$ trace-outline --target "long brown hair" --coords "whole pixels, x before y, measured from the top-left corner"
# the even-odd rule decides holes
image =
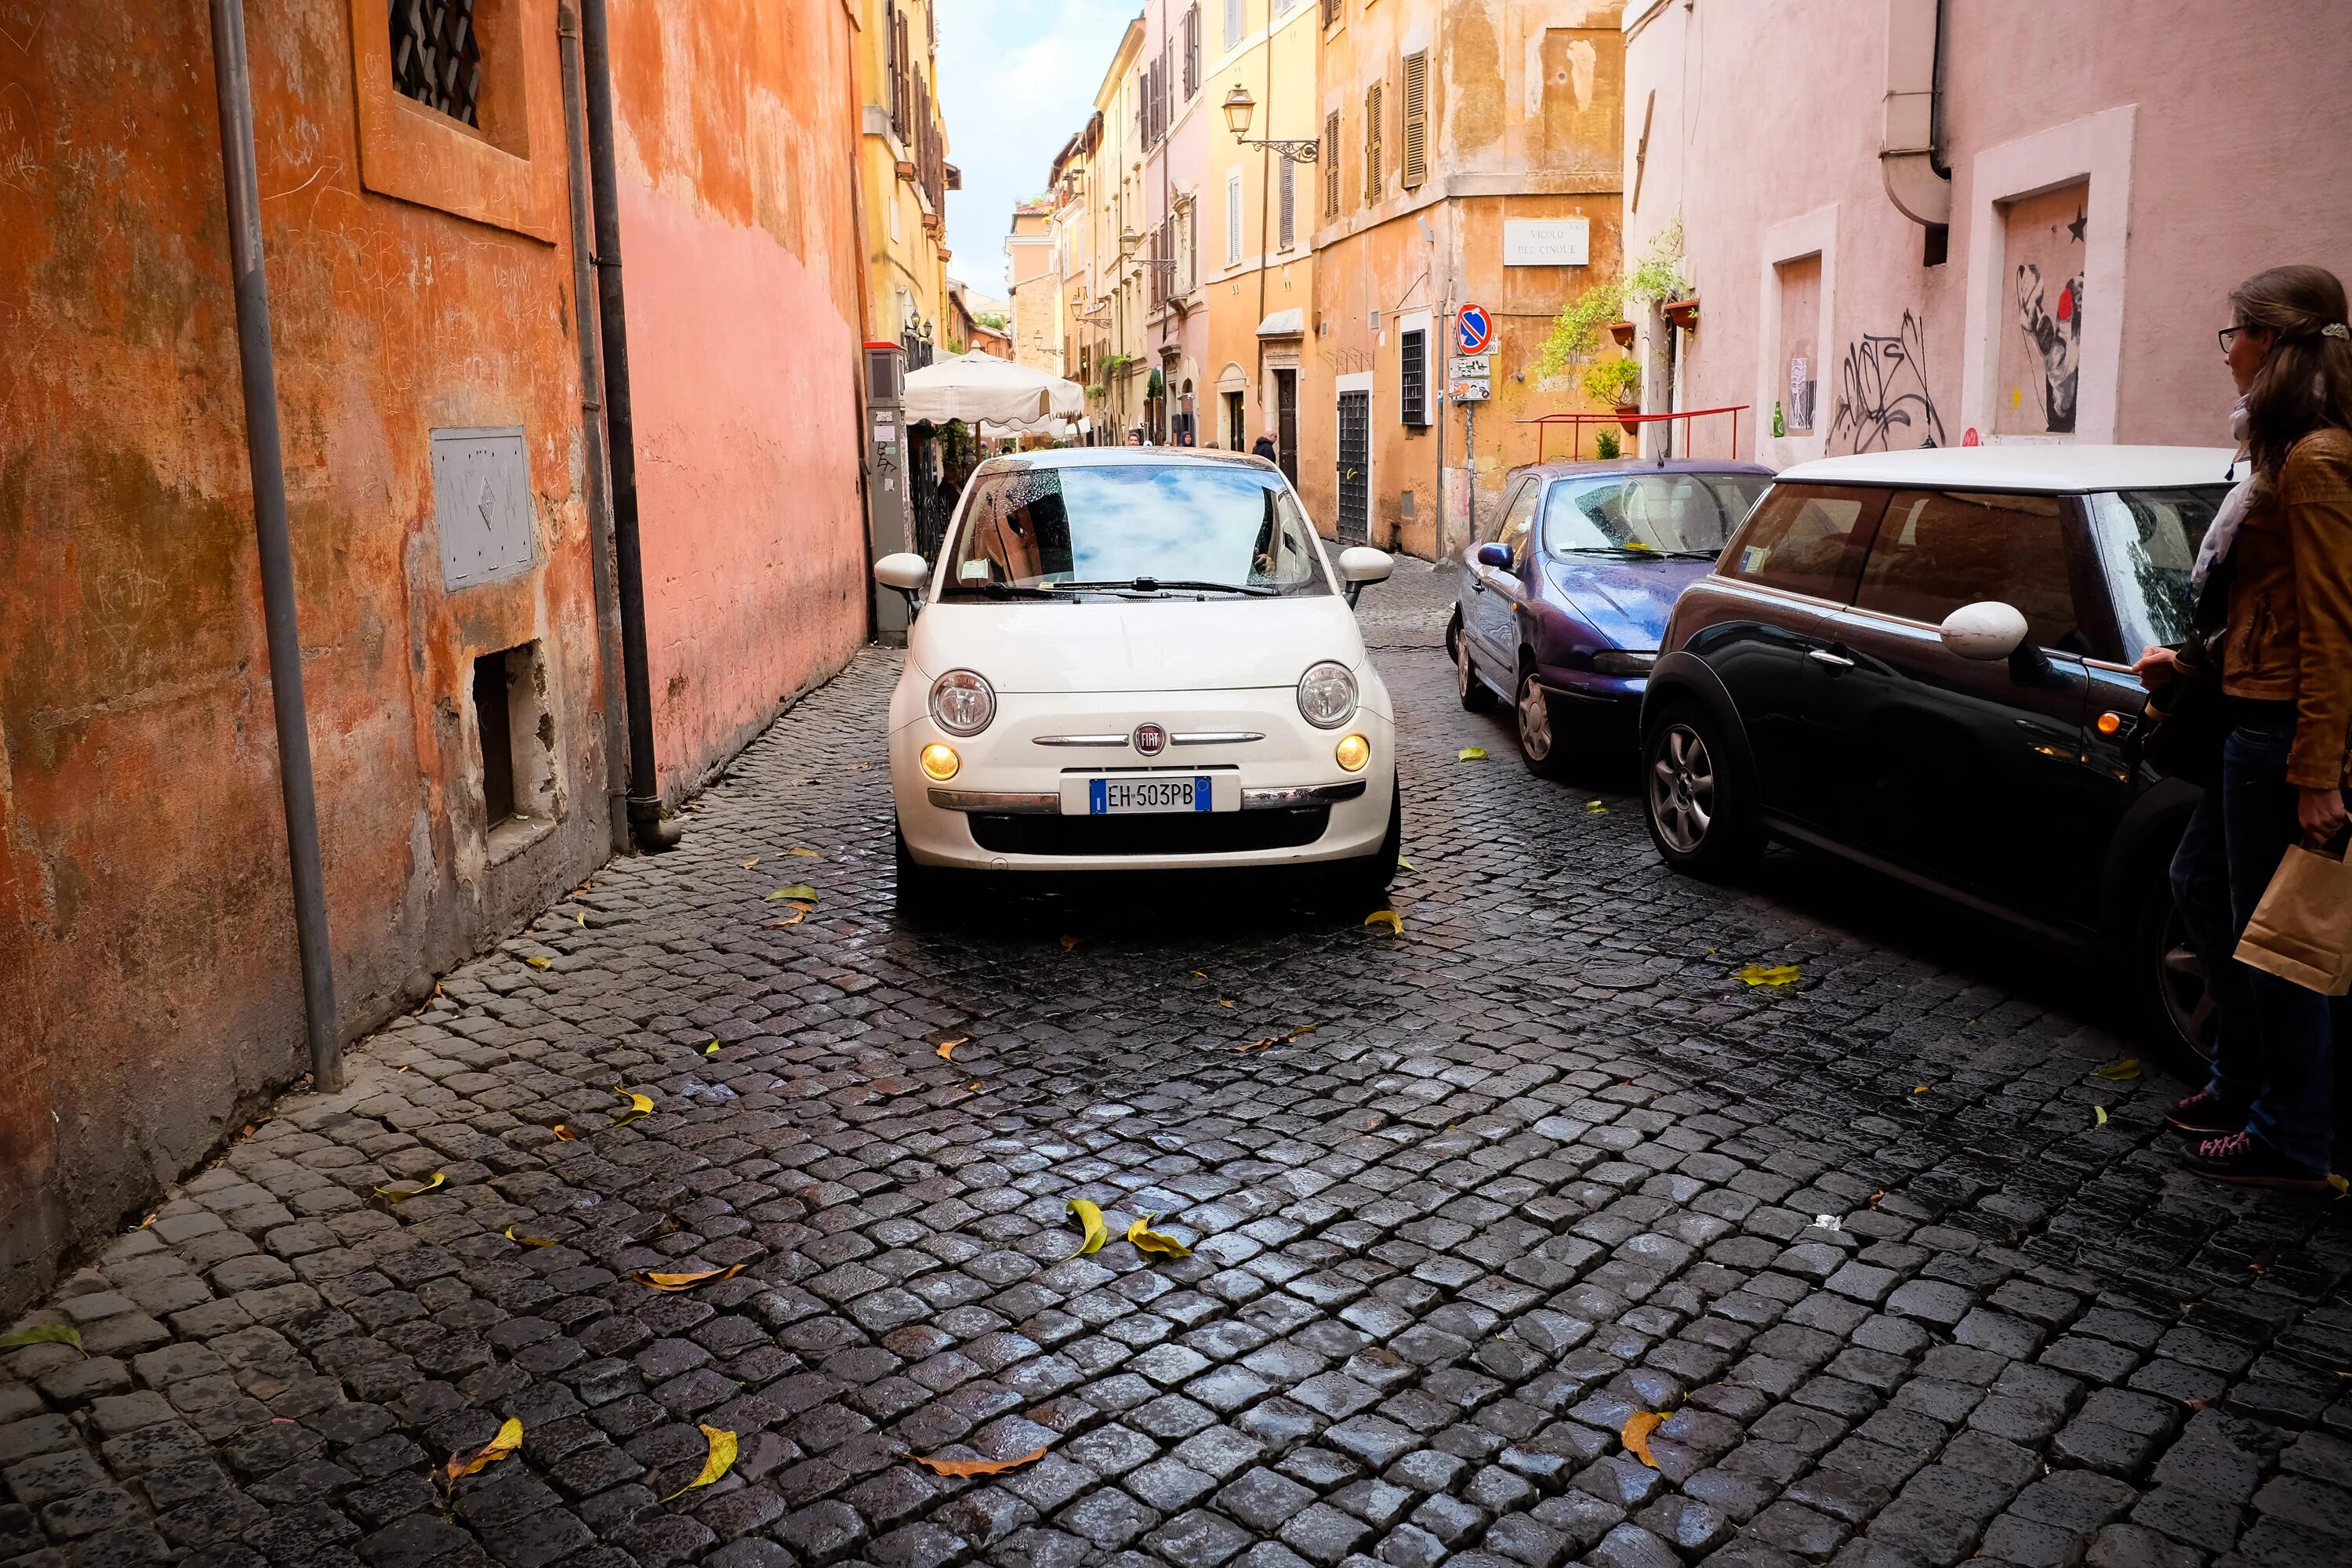
[[[2346,336],[2347,296],[2343,283],[2332,273],[2315,266],[2294,265],[2270,268],[2246,280],[2229,298],[2236,324],[2268,329],[2276,334],[2275,343],[2246,394],[2250,445],[2255,470],[2266,479],[2275,479],[2295,442],[2323,425],[2352,430],[2352,336]]]

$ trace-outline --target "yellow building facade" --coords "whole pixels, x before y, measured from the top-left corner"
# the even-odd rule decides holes
[[[948,142],[938,95],[938,49],[933,0],[858,0],[862,26],[859,59],[862,95],[859,179],[867,254],[867,336],[870,341],[900,342],[908,352],[908,369],[916,368],[944,350],[951,309],[948,294],[944,194],[961,186],[960,175],[947,160]]]

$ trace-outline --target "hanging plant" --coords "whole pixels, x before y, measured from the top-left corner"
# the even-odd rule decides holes
[[[1684,231],[1679,218],[1655,235],[1643,258],[1623,279],[1592,286],[1560,313],[1538,355],[1534,369],[1539,378],[1558,377],[1572,365],[1589,362],[1604,331],[1624,316],[1688,293],[1689,284],[1683,267]]]
[[[1603,407],[1622,407],[1638,398],[1642,379],[1641,367],[1631,356],[1621,355],[1612,359],[1600,362],[1588,368],[1581,379],[1581,385],[1587,396]]]

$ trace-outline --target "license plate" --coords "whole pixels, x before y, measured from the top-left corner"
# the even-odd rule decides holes
[[[1208,775],[1159,775],[1130,778],[1098,778],[1088,781],[1088,814],[1093,816],[1178,813],[1207,813],[1213,809],[1212,783]]]

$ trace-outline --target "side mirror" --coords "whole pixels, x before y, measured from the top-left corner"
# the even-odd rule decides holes
[[[1981,663],[2008,659],[2027,643],[2028,625],[2022,614],[2012,605],[1997,600],[1968,604],[1950,613],[1940,625],[1939,635],[1945,647],[1958,657]]]
[[[1512,564],[1512,552],[1509,546],[1496,542],[1479,544],[1475,553],[1474,562],[1476,565],[1507,570]]]
[[[1364,586],[1387,580],[1393,572],[1393,558],[1385,552],[1364,546],[1354,546],[1342,551],[1338,560],[1338,569],[1349,603],[1353,606]]]
[[[907,595],[912,600],[918,600],[929,584],[931,571],[929,563],[919,554],[908,552],[893,553],[882,557],[875,563],[874,574],[877,584]]]

